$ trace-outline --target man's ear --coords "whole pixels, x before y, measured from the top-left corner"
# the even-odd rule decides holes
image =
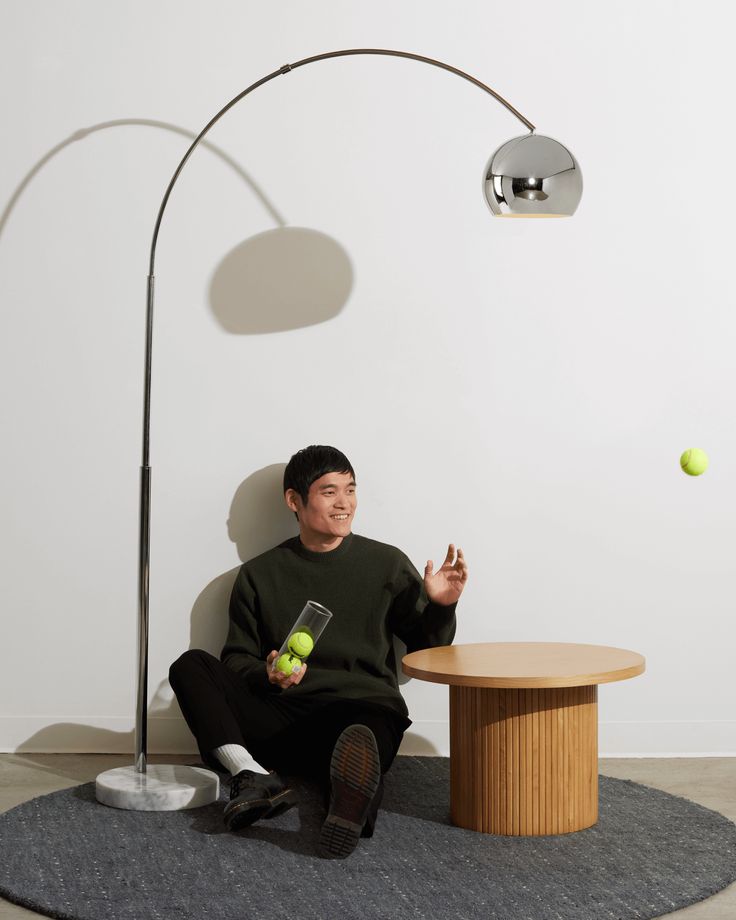
[[[284,495],[286,505],[295,515],[298,522],[299,520],[298,512],[296,502],[296,497],[298,494],[295,490],[291,489],[287,489]]]

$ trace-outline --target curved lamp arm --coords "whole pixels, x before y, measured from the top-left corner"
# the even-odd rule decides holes
[[[136,715],[136,753],[135,766],[138,772],[146,773],[148,624],[149,587],[150,524],[150,468],[149,464],[151,369],[154,294],[154,268],[156,247],[161,221],[172,189],[191,154],[213,125],[233,106],[252,91],[276,77],[307,64],[335,57],[364,54],[404,57],[440,67],[469,81],[492,96],[503,105],[533,133],[536,127],[494,90],[474,77],[452,66],[431,58],[403,51],[376,49],[349,49],[312,56],[282,67],[252,84],[226,104],[208,123],[194,140],[180,162],[169,183],[160,206],[152,237],[148,280],[145,361],[143,443],[140,490],[139,573],[138,591],[139,603],[138,660],[138,681]]]
[[[526,126],[532,133],[536,127],[530,122],[506,100],[491,88],[474,77],[452,66],[431,58],[407,52],[378,49],[350,49],[316,55],[282,67],[252,84],[226,104],[210,121],[195,139],[181,160],[165,192],[157,217],[151,246],[149,274],[154,275],[155,252],[160,224],[169,196],[178,177],[194,149],[211,128],[227,111],[248,94],[277,76],[284,75],[298,67],[318,61],[341,56],[370,54],[402,57],[416,60],[442,68],[467,80],[491,95],[502,104]]]

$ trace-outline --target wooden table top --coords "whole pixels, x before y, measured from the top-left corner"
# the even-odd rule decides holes
[[[622,680],[639,675],[645,671],[645,658],[634,651],[612,647],[586,644],[539,642],[493,642],[444,646],[417,651],[402,657],[402,669],[407,675],[428,681],[453,685],[504,688],[526,688],[582,686]]]

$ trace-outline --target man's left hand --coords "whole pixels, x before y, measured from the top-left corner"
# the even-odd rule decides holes
[[[455,545],[450,543],[447,555],[440,569],[434,574],[433,569],[433,561],[429,559],[425,568],[424,583],[428,599],[432,602],[441,605],[449,605],[457,602],[464,588],[468,575],[468,568],[464,558],[462,550],[458,547],[455,559]]]

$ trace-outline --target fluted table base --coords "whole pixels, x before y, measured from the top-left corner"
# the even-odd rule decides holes
[[[569,833],[592,826],[598,819],[597,684],[587,686],[525,689],[450,686],[451,820],[457,826],[482,832],[504,835],[537,835]]]

